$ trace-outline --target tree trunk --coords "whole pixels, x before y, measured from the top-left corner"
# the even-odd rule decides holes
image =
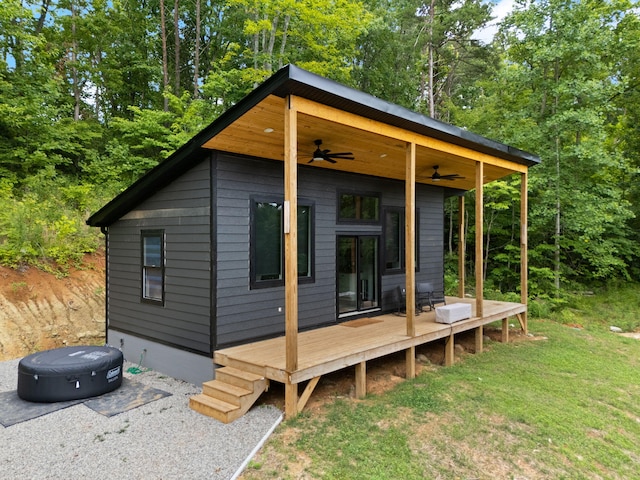
[[[74,2],[71,2],[71,14],[72,18],[71,29],[72,36],[71,55],[72,86],[74,98],[74,113],[73,115],[74,121],[79,121],[80,117],[80,103],[81,99],[80,88],[78,84],[77,51],[78,48],[76,36],[76,7]]]
[[[435,19],[435,0],[431,0],[429,12],[429,32],[428,55],[428,94],[429,116],[435,119],[434,83],[434,52],[433,27]]]
[[[39,15],[35,31],[35,35],[39,35],[42,32],[51,2],[51,0],[43,0],[42,5],[40,9],[40,15]]]
[[[285,15],[282,39],[280,49],[280,55],[278,63],[279,67],[280,68],[284,67],[283,62],[285,51],[286,44],[287,40],[288,28],[290,21],[290,15]]]
[[[180,95],[180,43],[179,14],[179,0],[174,0],[174,91],[173,93],[178,96]]]
[[[193,85],[194,83],[193,98],[195,99],[199,98],[199,74],[200,52],[201,18],[201,0],[196,0],[196,20],[195,41],[194,64],[194,72]]]
[[[160,0],[161,33],[162,49],[163,87],[163,93],[169,83],[168,64],[167,41],[166,28],[165,9],[165,5],[164,0]],[[168,99],[165,95],[164,100],[164,110],[165,112],[169,110],[168,105]]]

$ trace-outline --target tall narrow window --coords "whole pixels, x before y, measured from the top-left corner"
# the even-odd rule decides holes
[[[384,211],[384,274],[403,273],[406,267],[405,242],[405,213],[404,208],[386,207]],[[418,221],[419,215],[416,215],[416,243],[415,241],[416,253],[415,257],[416,265],[416,271],[419,271],[419,260],[418,256],[419,248],[419,226]]]
[[[163,303],[164,299],[164,231],[160,230],[146,230],[141,232],[141,236],[142,279],[142,300],[147,302],[158,303]]]
[[[266,201],[253,199],[251,213],[251,251],[250,274],[251,288],[264,288],[284,285],[284,252],[283,229],[283,203],[278,201]],[[313,230],[312,205],[300,204],[297,211],[298,245],[298,277],[300,282],[313,282]]]
[[[384,218],[385,264],[385,271],[401,271],[404,266],[403,256],[404,244],[404,233],[403,228],[404,212],[400,209],[386,209]]]

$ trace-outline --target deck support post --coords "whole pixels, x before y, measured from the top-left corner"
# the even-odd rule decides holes
[[[416,175],[416,143],[407,143],[406,148],[405,195],[405,238],[406,288],[406,318],[407,336],[415,337],[415,310],[416,306],[415,297],[415,252],[416,248],[415,243],[415,209]]]
[[[484,170],[482,161],[478,161],[476,164],[475,192],[476,202],[475,228],[476,232],[475,237],[475,269],[476,291],[476,308],[475,317],[483,317],[483,289],[484,271],[483,224],[483,182]]]
[[[298,264],[297,205],[297,115],[293,97],[288,97],[285,103],[284,126],[284,197],[283,220],[285,256],[284,262],[285,272],[285,320],[286,354],[286,370],[290,374],[296,371],[298,366]]]
[[[528,173],[524,171],[521,175],[521,210],[520,215],[521,233],[520,237],[521,261],[521,303],[528,306],[528,227]],[[528,335],[528,329],[527,310],[524,313],[518,316],[520,322],[524,333]]]
[[[502,335],[501,339],[502,343],[508,343],[509,341],[509,319],[505,317],[502,321]]]
[[[355,392],[356,398],[364,398],[366,395],[366,363],[367,362],[363,361],[355,365]]]
[[[285,415],[288,419],[293,418],[298,415],[298,385],[290,383],[290,379],[285,385]]]
[[[483,326],[481,325],[475,329],[475,354],[482,353],[483,349]]]
[[[465,220],[465,203],[464,195],[458,196],[458,274],[458,297],[464,299],[465,297],[465,290],[466,274],[465,267],[466,243]]]
[[[298,384],[292,384],[290,375],[298,369],[298,258],[297,206],[298,202],[297,183],[297,113],[294,98],[290,96],[285,100],[284,123],[284,192],[283,221],[285,256],[284,262],[285,278],[285,343],[286,367],[289,377],[285,385],[285,413],[288,418],[296,416],[298,412]]]
[[[412,379],[416,377],[416,363],[415,346],[411,346],[411,347],[407,349],[405,354],[406,356],[406,379]]]
[[[452,366],[454,362],[454,334],[453,332],[446,338],[445,349],[445,366]]]

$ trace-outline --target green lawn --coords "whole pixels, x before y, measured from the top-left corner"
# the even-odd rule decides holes
[[[530,332],[536,336],[525,341],[505,344],[490,342],[482,355],[467,355],[453,367],[432,369],[382,395],[368,395],[364,401],[338,400],[327,407],[325,414],[304,414],[283,424],[248,468],[243,479],[285,478],[362,479],[554,479],[640,478],[640,341],[610,333],[608,326],[616,321],[614,308],[606,315],[573,313],[572,322],[530,319]],[[640,311],[629,312],[626,305],[624,315],[625,324],[637,324]]]

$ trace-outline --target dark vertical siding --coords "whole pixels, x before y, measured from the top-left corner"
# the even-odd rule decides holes
[[[207,354],[211,353],[211,226],[210,163],[207,158],[109,227],[109,284],[108,321],[111,328],[191,351]],[[166,238],[165,249],[165,301],[164,306],[141,302],[141,277],[140,232],[147,229],[164,229]]]
[[[279,162],[252,160],[220,155],[216,165],[217,215],[217,325],[217,344],[221,346],[284,333],[284,287],[251,290],[249,284],[250,228],[249,223],[250,199],[253,195],[283,197],[283,164]],[[336,322],[336,235],[342,233],[382,234],[382,225],[352,225],[336,224],[338,191],[369,192],[380,192],[383,206],[404,206],[404,183],[373,178],[302,166],[298,174],[298,197],[314,201],[315,208],[315,283],[299,285],[299,329],[306,329]],[[420,254],[421,268],[417,278],[421,281],[430,281],[439,286],[443,284],[443,194],[440,188],[420,187],[416,193],[420,216]],[[404,275],[382,276],[383,294],[404,283]],[[383,309],[391,309],[392,305],[382,304]]]

